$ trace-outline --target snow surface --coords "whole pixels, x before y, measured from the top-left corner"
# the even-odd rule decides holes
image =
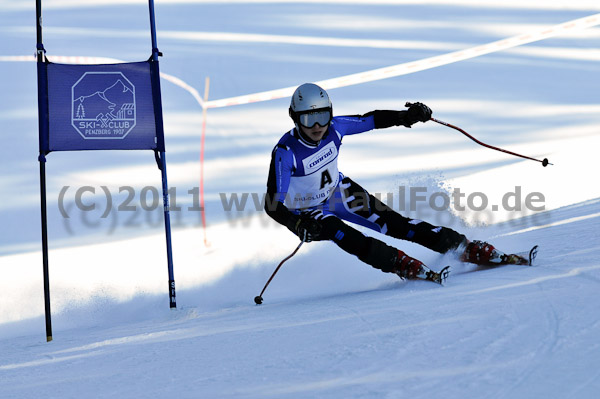
[[[183,211],[172,213],[177,310],[168,309],[166,257],[160,205],[152,213],[140,210],[139,193],[147,186],[160,188],[160,176],[150,152],[89,152],[49,154],[47,163],[53,341],[45,342],[40,233],[36,82],[34,62],[9,62],[7,57],[32,54],[35,44],[33,1],[0,1],[0,70],[2,74],[0,125],[3,139],[0,182],[0,398],[160,397],[201,398],[595,398],[600,390],[600,258],[600,198],[596,162],[600,139],[599,26],[406,76],[330,91],[336,114],[355,114],[377,109],[399,109],[407,101],[423,101],[433,109],[435,117],[460,126],[484,142],[554,162],[548,168],[478,146],[458,132],[430,122],[408,129],[394,128],[348,138],[341,153],[340,169],[373,193],[391,194],[394,207],[407,215],[454,227],[472,238],[487,239],[506,252],[520,251],[539,243],[540,253],[535,267],[476,268],[410,243],[379,237],[436,268],[449,264],[454,268],[446,287],[419,281],[404,281],[366,266],[329,243],[310,243],[284,265],[265,293],[263,306],[252,303],[279,261],[296,247],[297,239],[251,206],[240,212],[223,210],[222,195],[264,192],[271,147],[290,126],[286,99],[208,111],[204,174],[208,229],[202,230],[193,189],[199,186],[201,110],[192,95],[165,80],[163,86],[169,182]],[[178,77],[202,93],[208,76],[212,100],[321,80],[443,54],[594,14],[600,10],[594,1],[446,1],[214,2],[189,0],[156,2],[161,71]],[[44,11],[44,43],[51,60],[53,55],[111,57],[131,61],[146,59],[151,54],[145,1],[49,1]],[[429,201],[457,189],[466,196],[480,192],[490,200],[485,211],[434,211]],[[115,207],[127,198],[122,186],[133,187],[136,212],[113,211],[101,219],[106,204],[101,185],[111,190]],[[537,194],[545,211],[491,209],[505,198],[513,208],[531,194]],[[92,185],[97,194],[85,193],[84,202],[98,204],[96,211],[83,213],[74,205],[76,189]],[[423,188],[425,200],[410,208],[409,187]],[[71,217],[64,219],[59,208],[59,193],[67,185],[64,205]]]

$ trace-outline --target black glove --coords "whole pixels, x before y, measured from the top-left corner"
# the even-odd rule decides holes
[[[319,240],[320,235],[322,228],[321,223],[316,219],[322,218],[322,213],[319,211],[312,211],[314,212],[301,214],[300,217],[296,223],[294,229],[296,233],[301,240],[305,242],[309,242]]]
[[[405,121],[404,125],[407,127],[411,127],[414,123],[419,122],[425,122],[431,119],[432,112],[430,108],[424,104],[419,102],[414,103],[405,103],[408,108],[406,112]]]

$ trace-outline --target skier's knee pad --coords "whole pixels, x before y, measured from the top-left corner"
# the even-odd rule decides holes
[[[398,252],[398,250],[376,239],[366,236],[359,231],[346,224],[340,219],[336,217],[327,217],[321,221],[322,228],[319,240],[330,240],[337,244],[341,249],[351,254],[356,256],[362,261],[372,266],[385,272],[392,272]]]
[[[445,253],[451,250],[458,248],[462,243],[466,241],[466,237],[463,235],[449,228],[441,227],[437,234],[438,238],[436,242],[431,247],[431,249],[437,252],[441,253]]]
[[[338,239],[338,241],[345,236],[345,233],[348,227],[342,220],[337,217],[333,216],[328,216],[320,221],[322,228],[319,240],[333,240]]]
[[[456,248],[466,240],[465,236],[449,228],[441,226],[435,226],[420,220],[412,220],[397,214],[391,213],[386,213],[388,226],[392,226],[388,234],[396,238],[402,239],[417,243],[439,253],[443,253]]]
[[[390,246],[379,240],[370,237],[366,237],[368,244],[366,253],[362,256],[359,256],[359,259],[375,268],[382,270],[384,272],[393,272],[398,252],[396,248]]]

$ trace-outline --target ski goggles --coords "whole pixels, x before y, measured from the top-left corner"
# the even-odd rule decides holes
[[[321,127],[327,126],[331,121],[332,117],[331,108],[323,108],[312,111],[305,112],[298,115],[298,120],[300,124],[304,127],[309,129],[313,127],[318,123]]]

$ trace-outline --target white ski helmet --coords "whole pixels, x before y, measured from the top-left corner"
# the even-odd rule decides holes
[[[313,127],[317,123],[322,126],[326,126],[331,122],[332,116],[332,104],[326,91],[317,85],[310,83],[305,83],[298,87],[292,96],[289,110],[289,114],[299,131],[299,125],[309,128]]]

